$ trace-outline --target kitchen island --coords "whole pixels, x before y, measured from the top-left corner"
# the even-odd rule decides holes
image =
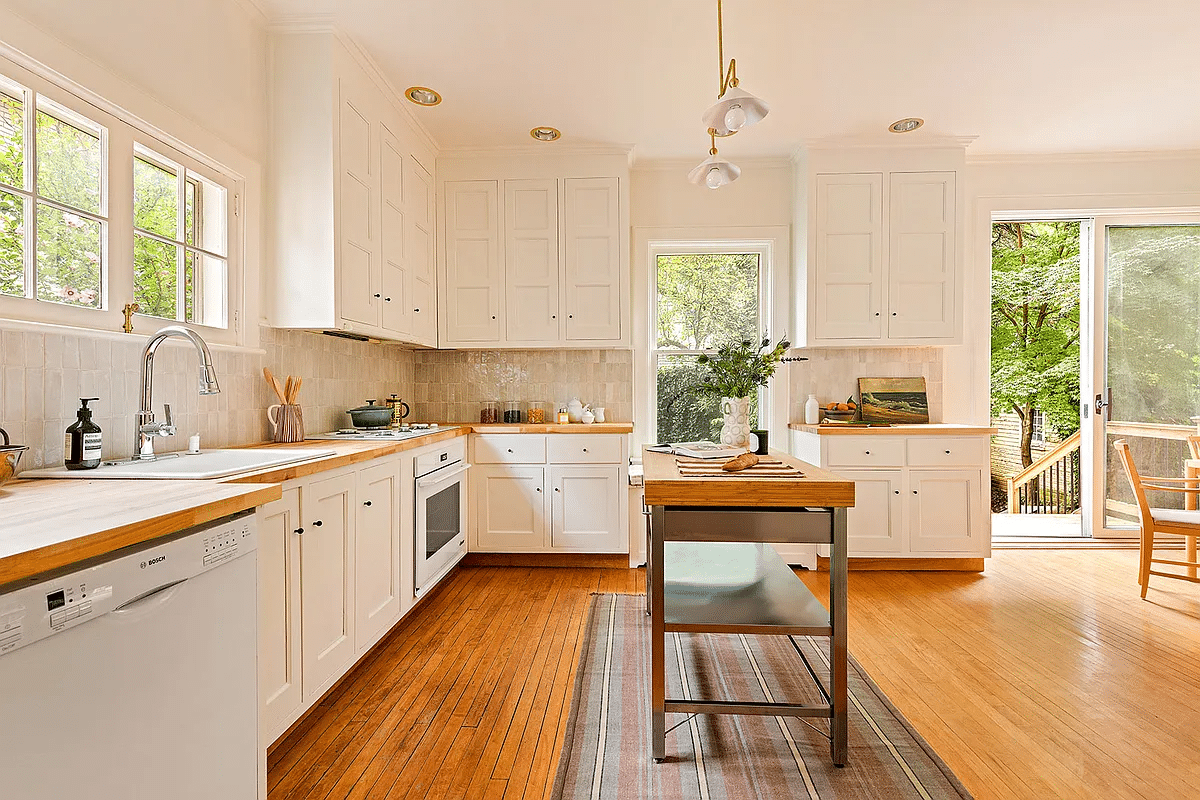
[[[650,511],[647,552],[647,611],[651,617],[651,656],[652,754],[657,762],[665,758],[666,713],[766,714],[830,719],[831,761],[844,766],[847,756],[847,600],[846,589],[847,564],[846,511],[854,505],[854,483],[773,449],[769,456],[795,469],[795,475],[681,475],[677,456],[643,450],[645,502]],[[828,636],[830,640],[829,685],[818,684],[827,705],[727,701],[668,699],[665,694],[665,636],[669,632]],[[830,608],[824,608],[768,544],[792,542],[830,544]]]

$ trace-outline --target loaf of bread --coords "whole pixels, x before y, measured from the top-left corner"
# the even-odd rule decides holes
[[[733,472],[742,470],[755,465],[759,462],[759,456],[754,453],[747,452],[725,463],[722,467],[723,470]]]

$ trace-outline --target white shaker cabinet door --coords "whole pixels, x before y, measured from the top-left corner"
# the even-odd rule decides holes
[[[356,650],[363,653],[400,617],[402,591],[400,521],[400,468],[398,460],[389,460],[366,468],[357,473],[356,497],[357,513],[355,536],[355,624]]]
[[[816,181],[815,280],[812,311],[815,322],[814,336],[818,339],[878,339],[882,332],[883,289],[883,266],[882,173],[818,174]]]
[[[903,535],[903,475],[901,470],[850,470],[838,469],[838,475],[855,482],[855,505],[848,510],[847,521],[849,556],[898,554],[904,552],[906,546]]]
[[[504,181],[505,197],[505,270],[507,339],[511,342],[554,342],[560,338],[559,291],[558,181],[554,179],[540,180],[508,180]]]
[[[909,548],[914,552],[929,553],[974,552],[981,548],[974,536],[987,529],[980,516],[986,511],[981,493],[982,471],[970,469],[909,470],[907,491]]]
[[[354,534],[356,515],[354,474],[345,474],[316,481],[304,487],[301,499],[301,567],[302,640],[305,700],[318,697],[343,670],[354,654]]]
[[[378,298],[373,298],[381,304],[381,325],[386,330],[406,335],[412,332],[412,311],[410,266],[405,252],[406,220],[403,192],[404,158],[401,144],[395,135],[384,125],[380,127],[380,168],[381,248],[382,280]]]
[[[411,321],[412,340],[420,344],[435,346],[437,342],[437,316],[435,300],[434,209],[434,190],[432,177],[414,158],[410,157],[404,161],[403,195],[406,226],[404,239],[405,257],[410,279]]]
[[[275,740],[290,723],[302,703],[300,605],[300,535],[296,533],[300,526],[300,489],[284,490],[282,498],[261,507],[256,512],[259,535],[257,559],[258,571],[258,659],[260,714],[260,740],[264,746]]]
[[[372,111],[366,94],[357,90],[356,82],[343,78],[340,83],[339,144],[338,150],[340,270],[339,283],[340,316],[344,319],[372,326],[379,325],[379,307],[376,296],[381,291],[377,159],[378,124],[372,121]]]
[[[445,286],[446,294],[442,307],[446,316],[445,331],[448,342],[479,342],[500,341],[501,295],[497,181],[455,181],[446,183],[445,219]]]
[[[626,551],[627,545],[619,510],[618,492],[624,488],[621,484],[621,467],[613,465],[607,466],[555,466],[550,469],[551,500],[552,504],[551,546],[556,550],[596,553]]]
[[[476,465],[471,471],[471,480],[476,492],[475,521],[479,550],[486,552],[497,552],[544,549],[546,545],[544,469],[539,466]]]
[[[621,237],[619,183],[618,178],[566,178],[564,182],[564,244],[565,266],[563,273],[566,318],[564,328],[566,341],[616,340],[621,338]]]
[[[895,339],[952,337],[955,325],[956,280],[955,235],[956,220],[955,173],[951,171],[890,173],[889,224],[889,303],[888,336]]]

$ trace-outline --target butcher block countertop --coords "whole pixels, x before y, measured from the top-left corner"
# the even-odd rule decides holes
[[[855,483],[775,449],[770,450],[771,456],[796,468],[801,476],[794,478],[772,477],[715,477],[681,476],[676,465],[677,455],[643,450],[645,504],[649,505],[710,506],[777,506],[852,507],[855,502]]]
[[[579,423],[561,424],[552,423],[544,424],[504,424],[456,423],[470,428],[473,433],[485,434],[506,433],[565,434],[628,434],[633,432],[633,422],[606,422],[586,424]]]
[[[789,423],[789,429],[809,433],[824,435],[868,435],[917,436],[921,435],[940,436],[989,435],[999,432],[997,428],[972,426],[947,423],[878,425],[846,424],[835,423],[818,425],[798,423]]]
[[[17,480],[0,489],[0,585],[24,579],[263,505],[281,497],[281,488],[277,484],[237,485],[208,481],[85,480]]]

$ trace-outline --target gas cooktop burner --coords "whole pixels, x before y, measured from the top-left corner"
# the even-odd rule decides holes
[[[380,428],[349,428],[305,437],[312,440],[336,440],[341,439],[354,440],[407,439],[433,433],[444,430],[452,430],[453,426],[440,426],[436,424],[424,423],[418,423],[410,426],[406,425],[399,428],[384,427]]]

